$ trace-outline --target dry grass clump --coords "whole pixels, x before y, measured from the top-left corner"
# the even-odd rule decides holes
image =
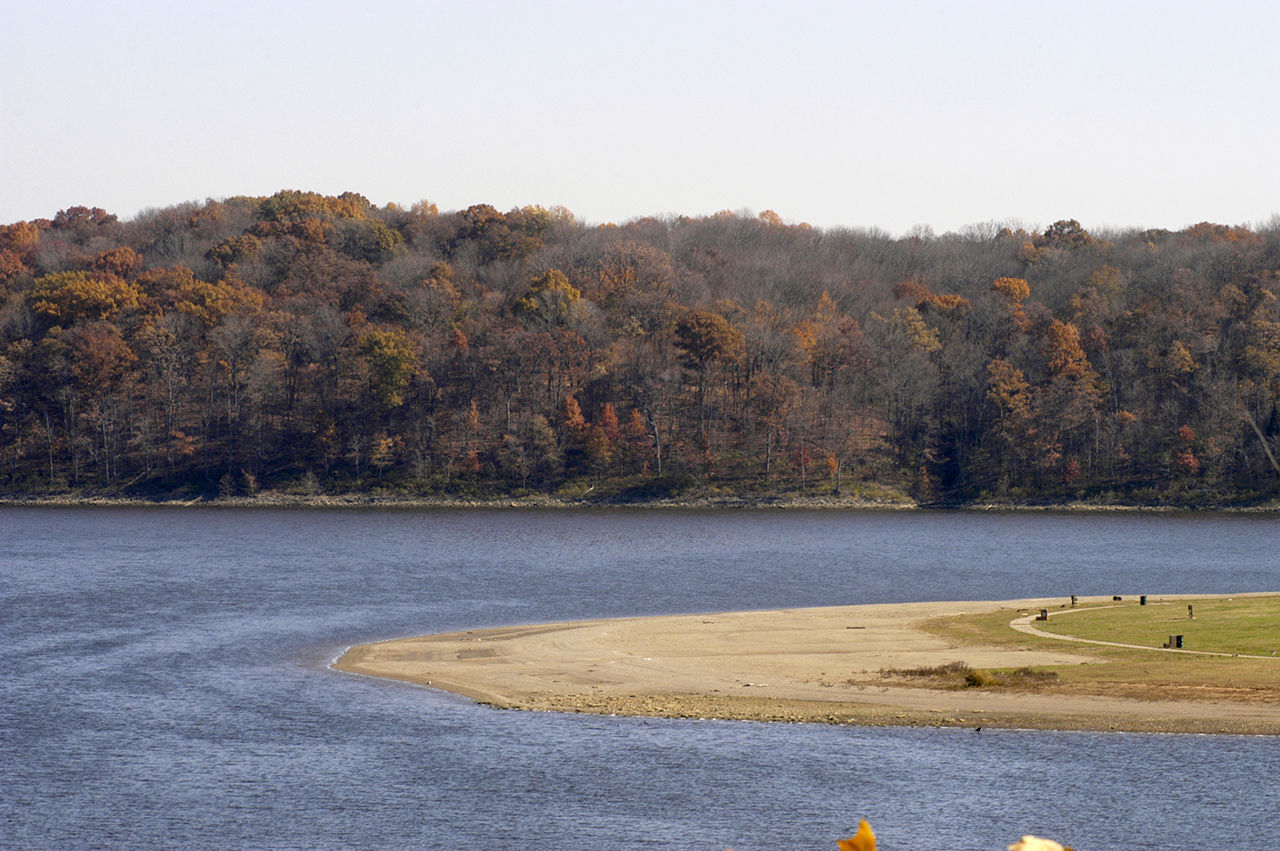
[[[975,669],[960,660],[935,666],[903,669],[880,669],[881,678],[914,679],[926,679],[938,681],[942,684],[963,688],[1021,687],[1046,684],[1058,680],[1057,672],[1037,670],[1028,666],[1009,671]]]
[[[936,666],[900,669],[880,669],[881,677],[916,678],[942,678],[969,674],[974,670],[966,663],[962,661],[955,661]]]

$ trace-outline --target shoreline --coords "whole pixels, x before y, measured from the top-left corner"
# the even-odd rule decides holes
[[[1073,502],[1045,504],[992,503],[945,505],[921,504],[905,497],[899,500],[827,495],[760,497],[738,496],[689,497],[639,501],[618,501],[565,498],[542,494],[518,497],[472,498],[387,496],[355,493],[313,496],[265,492],[257,496],[180,499],[152,499],[113,496],[66,497],[52,496],[30,497],[0,496],[0,507],[100,508],[229,508],[262,509],[285,508],[390,509],[593,510],[820,510],[843,511],[927,511],[1100,514],[1122,513],[1280,515],[1280,501],[1251,506],[1201,506],[1105,504]]]
[[[597,620],[494,628],[396,639],[348,648],[330,667],[340,671],[421,684],[448,691],[496,708],[613,715],[870,725],[1266,735],[1280,735],[1280,703],[1136,698],[1078,689],[1040,691],[911,687],[883,680],[880,672],[964,662],[977,669],[1083,664],[1093,660],[1085,646],[1021,649],[960,645],[916,629],[922,621],[941,616],[1009,610],[1011,616],[1063,602],[1058,597],[1021,600],[886,604]],[[1219,595],[1163,595],[1161,599],[1203,599]]]
[[[124,497],[34,497],[28,498],[0,497],[0,507],[143,507],[174,508],[190,507],[221,508],[377,508],[399,509],[452,508],[563,510],[568,509],[614,510],[619,509],[700,509],[704,508],[773,509],[914,510],[922,507],[912,501],[884,501],[832,496],[758,498],[736,497],[617,501],[561,498],[549,495],[484,499],[475,498],[382,496],[363,494],[347,494],[327,496],[308,496],[272,493],[253,497],[174,499],[155,500]]]

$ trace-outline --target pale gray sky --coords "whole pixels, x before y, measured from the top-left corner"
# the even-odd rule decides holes
[[[49,216],[71,205],[101,206],[127,219],[145,208],[287,188],[362,193],[378,204],[431,200],[441,207],[563,205],[587,222],[621,221],[652,214],[707,214],[723,209],[776,210],[786,221],[904,231],[920,223],[942,232],[993,219],[1039,225],[1070,216],[1087,226],[1180,227],[1203,220],[1232,224],[1264,222],[1280,211],[1280,2],[1249,2],[802,2],[694,1],[580,2],[173,1],[3,3],[0,22],[0,222]]]

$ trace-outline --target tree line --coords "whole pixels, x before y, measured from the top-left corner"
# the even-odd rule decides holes
[[[499,496],[544,492],[632,501],[694,490],[749,495],[905,492],[926,503],[1043,502],[1077,499],[1141,503],[1249,503],[1276,497],[1280,479],[1280,223],[1255,228],[1204,223],[1183,229],[1091,233],[1071,219],[1038,231],[989,223],[942,236],[793,226],[769,211],[588,225],[563,209],[374,205],[356,193],[283,192],[155,209],[126,222],[99,208],[73,207],[48,218],[0,226],[0,492],[15,495],[70,493],[172,497],[277,491]]]

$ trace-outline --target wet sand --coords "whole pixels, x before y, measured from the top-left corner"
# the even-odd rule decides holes
[[[863,724],[1280,734],[1280,704],[1186,700],[1146,700],[1108,695],[975,689],[945,690],[889,684],[879,675],[882,670],[931,667],[959,661],[979,669],[1078,664],[1090,662],[1087,646],[1077,644],[1033,650],[960,645],[918,630],[918,623],[939,616],[1009,610],[1010,617],[1064,604],[1062,597],[1018,600],[870,605],[584,621],[485,629],[400,639],[352,647],[333,665],[339,670],[433,686],[500,708],[649,716]]]

